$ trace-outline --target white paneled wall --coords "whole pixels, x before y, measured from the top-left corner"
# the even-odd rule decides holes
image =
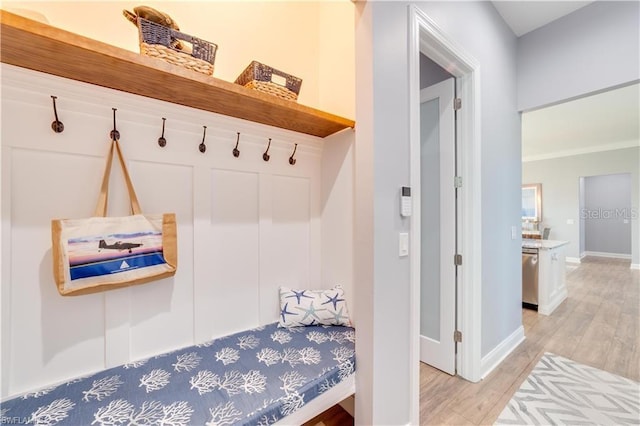
[[[322,139],[46,75],[2,64],[2,397],[12,395],[90,372],[276,320],[278,316],[278,287],[330,287],[337,282],[321,282],[321,252],[347,253],[350,260],[350,226],[340,228],[342,237],[334,238],[335,251],[323,244],[322,213],[330,194],[322,193]],[[112,107],[118,108],[117,121],[123,150],[144,212],[175,212],[178,220],[178,271],[175,277],[138,286],[91,295],[63,297],[58,294],[52,276],[50,219],[91,216],[95,205],[112,123]],[[108,209],[111,215],[126,215],[129,209],[120,171],[114,165]],[[50,127],[53,116],[50,94],[58,96],[58,113],[66,128],[62,134],[54,134]],[[352,271],[348,265],[338,275],[349,294]],[[161,131],[162,117],[167,117],[164,149],[156,144]],[[204,124],[207,128],[205,155],[198,151]],[[261,159],[269,137],[273,139],[268,163]],[[241,132],[239,158],[232,157],[237,132]],[[298,143],[295,167],[288,164],[294,143]]]

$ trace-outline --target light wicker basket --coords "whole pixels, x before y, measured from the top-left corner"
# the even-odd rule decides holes
[[[252,61],[249,65],[238,77],[234,83],[275,96],[283,99],[296,101],[302,84],[302,79],[288,74],[256,61]]]
[[[140,52],[144,55],[161,59],[170,63],[208,75],[212,75],[214,71],[214,64],[218,45],[155,23],[151,21],[138,17],[137,19],[140,39]],[[175,47],[179,43],[191,47],[190,51],[188,50],[181,50]]]

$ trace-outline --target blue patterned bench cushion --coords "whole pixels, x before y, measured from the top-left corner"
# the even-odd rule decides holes
[[[276,323],[217,339],[212,341],[106,370],[3,402],[1,406],[2,419],[38,425],[173,425],[261,425],[272,424],[295,411],[312,399],[335,385],[353,373],[355,369],[355,332],[353,328],[333,326],[300,327],[288,329],[278,328]]]

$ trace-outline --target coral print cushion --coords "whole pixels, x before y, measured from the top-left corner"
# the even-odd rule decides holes
[[[298,290],[285,287],[280,287],[280,310],[279,327],[291,327],[321,325],[351,326],[351,322],[348,314],[347,305],[344,295],[344,290],[338,285],[331,289],[325,290]]]

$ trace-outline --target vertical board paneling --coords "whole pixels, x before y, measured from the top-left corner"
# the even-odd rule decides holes
[[[262,206],[271,208],[269,229],[261,243],[266,249],[262,252],[265,259],[264,266],[266,270],[262,276],[260,291],[270,297],[263,297],[261,303],[261,321],[277,321],[279,311],[278,288],[282,286],[297,288],[308,288],[310,284],[310,259],[311,241],[310,206],[310,190],[309,179],[296,177],[278,176],[273,176],[271,180],[271,201],[270,206]]]
[[[192,167],[137,161],[131,161],[129,167],[143,212],[150,213],[175,213],[178,226],[178,269],[175,276],[144,285],[131,287],[131,330],[130,335],[132,359],[138,359],[177,347],[190,345],[194,343],[193,320],[194,299],[193,294],[193,187]]]
[[[322,195],[321,199],[322,223],[322,266],[321,281],[326,288],[339,284],[344,288],[350,315],[353,319],[355,315],[353,300],[354,296],[353,288],[354,274],[353,264],[354,248],[353,240],[354,230],[353,214],[354,210],[354,187],[353,182],[354,162],[353,131],[349,130],[335,134],[325,139],[324,144],[322,168]]]
[[[62,297],[58,294],[52,274],[52,265],[50,220],[56,217],[83,217],[93,210],[95,198],[94,186],[87,187],[87,182],[98,182],[101,165],[100,159],[74,155],[16,149],[4,153],[9,155],[11,164],[11,212],[12,222],[10,251],[11,257],[11,296],[12,312],[11,325],[12,339],[11,352],[12,366],[11,387],[14,392],[26,391],[45,383],[57,382],[67,377],[102,368],[104,360],[104,320],[103,295],[99,294],[76,297]]]
[[[211,170],[211,217],[210,226],[207,230],[208,244],[207,252],[209,277],[206,283],[206,306],[214,313],[215,319],[211,325],[212,335],[219,335],[229,330],[241,330],[257,326],[259,322],[258,316],[259,296],[258,286],[259,280],[258,177],[257,173],[252,173],[223,170]]]
[[[91,372],[276,320],[278,316],[278,289],[279,285],[310,287],[320,282],[321,150],[320,139],[42,74],[3,64],[2,125],[2,240],[2,324],[2,398]],[[111,106],[116,107],[122,148],[144,213],[175,212],[178,220],[178,270],[175,277],[142,285],[89,295],[62,298],[55,288],[51,272],[50,219],[59,217],[80,218],[93,215],[112,126]],[[109,193],[109,216],[128,215],[130,206],[120,169],[114,162]],[[57,135],[49,129],[52,118],[50,93],[58,95],[58,112],[66,130]],[[167,117],[167,146],[161,149],[156,142],[161,130],[161,117]],[[208,125],[206,154],[198,151],[203,125]],[[242,132],[239,159],[231,155],[237,130]],[[268,138],[273,138],[269,163],[262,160]],[[287,163],[294,142],[298,144],[295,167]]]
[[[105,343],[105,352],[104,367],[109,368],[126,363],[135,358],[131,356],[131,343],[130,334],[131,312],[131,288],[124,288],[104,293],[104,306],[105,316],[104,321]]]
[[[275,237],[273,230],[273,176],[269,175],[261,175],[259,183],[259,220],[260,225],[259,250],[260,254],[259,259],[260,263],[259,268],[261,272],[259,287],[260,294],[265,296],[260,298],[259,314],[261,323],[268,323],[278,319],[279,307],[279,303],[273,303],[278,293],[278,288],[281,284],[274,280],[274,265],[272,261],[273,255],[271,242]],[[267,298],[267,295],[272,295],[273,298]]]
[[[208,231],[211,226],[211,168],[194,168],[194,201],[193,205],[194,215],[194,229],[199,231],[194,233],[194,283],[194,337],[197,344],[211,339],[213,335],[213,328],[216,321],[216,315],[207,302],[214,297],[209,281],[211,280],[209,235]]]

